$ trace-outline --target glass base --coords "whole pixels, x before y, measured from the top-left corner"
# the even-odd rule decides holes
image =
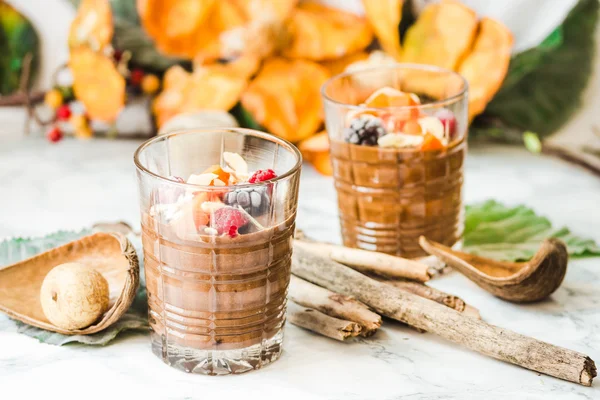
[[[259,369],[277,360],[281,354],[283,346],[283,328],[277,334],[259,344],[240,349],[230,350],[202,350],[167,343],[163,335],[151,332],[152,352],[167,364],[177,369],[190,373],[210,375],[220,375],[239,374],[253,370]]]

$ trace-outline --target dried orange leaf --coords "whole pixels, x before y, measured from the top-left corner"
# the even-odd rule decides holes
[[[288,60],[281,58],[271,58],[266,61],[261,71],[242,96],[242,105],[253,117],[258,123],[274,134],[294,142],[299,141],[312,135],[319,129],[323,122],[322,107],[320,96],[320,87],[329,76],[326,69],[320,65],[306,60]]]
[[[193,73],[189,73],[179,66],[173,66],[165,73],[163,84],[163,91],[154,99],[153,110],[159,127],[172,117],[182,113],[209,109],[228,111],[239,101],[241,94],[246,87],[249,77],[258,69],[258,60],[251,58],[243,57],[235,61],[225,64],[214,64],[206,66],[197,66]]]
[[[199,55],[205,60],[212,60],[220,57],[220,35],[227,30],[243,25],[246,21],[245,13],[230,0],[137,0],[137,8],[143,27],[161,52],[167,55],[191,59]]]
[[[370,24],[384,51],[397,59],[400,59],[401,50],[399,30],[402,14],[403,0],[363,0],[363,4],[366,16]]]
[[[331,76],[339,74],[345,71],[348,66],[358,62],[364,61],[369,58],[369,53],[362,51],[339,58],[325,61],[319,63],[323,66],[328,70]]]
[[[458,72],[469,82],[469,116],[471,120],[477,115],[484,111],[487,104],[500,88],[508,70],[513,42],[513,36],[506,26],[494,20],[488,18],[484,18],[480,21],[478,33],[472,51],[460,66]]]
[[[78,9],[77,14],[71,25],[69,33],[68,41],[71,48],[82,46],[88,46],[95,51],[99,51],[111,42],[113,34],[113,24],[111,7],[108,0],[83,0]]]
[[[302,154],[304,159],[310,163],[321,173],[328,176],[332,175],[332,169],[329,150],[329,139],[326,131],[321,132],[308,138],[299,143],[298,147]]]
[[[111,59],[86,47],[80,47],[71,51],[69,64],[73,77],[73,88],[75,97],[83,103],[90,118],[110,122],[114,121],[125,104],[125,79],[119,72]]]
[[[454,70],[467,54],[471,47],[477,29],[477,18],[474,11],[457,1],[451,0],[443,0],[442,2],[429,5],[422,12],[413,26],[407,31],[403,46],[402,61],[416,63],[434,65]]]
[[[365,19],[354,14],[315,3],[309,2],[300,4],[293,13],[287,27],[290,38],[290,44],[283,49],[283,55],[287,57],[308,59],[318,61],[337,58],[363,50],[370,44],[373,38],[373,33]]]

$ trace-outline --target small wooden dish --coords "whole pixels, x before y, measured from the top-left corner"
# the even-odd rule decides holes
[[[139,283],[139,264],[137,255],[133,246],[125,236],[119,233],[109,233],[99,232],[61,246],[4,268],[0,270],[0,310],[12,318],[43,329],[68,335],[97,333],[115,323],[129,308],[136,294]],[[65,330],[50,323],[44,314],[40,300],[40,288],[47,273],[56,266],[68,262],[75,262],[90,266],[102,274],[108,282],[110,293],[109,309],[100,320],[86,328],[77,330]]]

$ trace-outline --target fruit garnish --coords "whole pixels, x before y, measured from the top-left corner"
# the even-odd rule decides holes
[[[223,159],[227,166],[227,172],[231,173],[236,177],[238,181],[243,181],[247,179],[248,175],[248,166],[246,162],[243,157],[236,153],[230,152],[223,152]],[[227,180],[224,181],[227,182]]]
[[[450,138],[454,138],[456,134],[457,123],[456,118],[453,112],[447,109],[440,109],[435,113],[435,117],[439,119],[444,127],[444,131]]]
[[[248,182],[251,183],[255,183],[267,181],[276,177],[277,176],[275,172],[271,169],[267,169],[265,170],[258,170],[249,178]]]
[[[228,236],[230,236],[232,238],[236,237],[238,234],[238,228],[239,227],[231,225],[228,232]]]
[[[249,222],[244,215],[240,210],[233,208],[229,207],[225,207],[217,210],[213,213],[213,217],[211,222],[211,226],[217,230],[218,234],[228,233],[232,231],[232,228],[235,228],[236,235],[239,229],[244,226]]]
[[[445,134],[445,129],[440,119],[434,116],[426,116],[428,117],[423,117],[418,120],[418,124],[420,125],[423,132],[431,134],[437,138],[444,146],[447,145],[448,141],[447,137]]]
[[[69,105],[65,104],[62,104],[56,111],[56,118],[59,120],[64,121],[68,120],[71,116],[71,111]]]
[[[44,103],[48,106],[53,109],[56,109],[62,105],[63,101],[63,97],[60,91],[56,89],[53,89],[45,93],[44,99]]]
[[[420,104],[420,101],[419,97],[412,93],[406,93],[391,87],[384,87],[377,90],[373,93],[365,100],[364,105],[368,107],[380,108],[383,107],[395,107],[416,106]]]
[[[401,129],[402,133],[408,134],[411,135],[419,135],[423,133],[423,130],[421,126],[417,121],[413,120],[407,120],[403,125]]]
[[[406,148],[417,147],[422,145],[424,138],[420,135],[413,135],[398,133],[390,133],[379,138],[378,143],[379,147],[390,148]]]
[[[240,207],[252,216],[257,217],[268,211],[270,203],[269,193],[270,191],[264,187],[258,187],[254,188],[249,188],[237,189],[224,195],[224,203],[233,207]]]
[[[88,120],[85,115],[81,114],[74,114],[70,117],[69,121],[71,125],[72,125],[74,129],[78,129],[88,127]]]
[[[80,128],[76,128],[74,133],[75,137],[82,139],[90,139],[94,136],[94,132],[89,126],[85,126]]]
[[[53,143],[59,142],[63,137],[63,135],[61,131],[58,127],[53,127],[47,131],[46,136],[49,141]]]
[[[214,174],[217,175],[217,178],[224,183],[228,183],[230,178],[230,173],[223,170],[220,165],[215,164],[204,171],[203,174],[208,173]],[[215,186],[222,186],[224,185],[219,185],[215,184]]]
[[[445,148],[445,144],[434,135],[428,132],[423,136],[423,141],[422,143],[421,150],[425,151],[432,150],[441,150]]]
[[[352,144],[373,146],[377,145],[378,139],[387,133],[382,121],[380,118],[364,115],[351,122],[350,126],[344,129],[344,137],[345,141]]]

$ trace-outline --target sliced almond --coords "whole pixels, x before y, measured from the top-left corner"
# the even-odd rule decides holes
[[[444,125],[439,118],[432,116],[426,116],[428,117],[423,117],[418,120],[418,122],[424,132],[428,132],[435,136],[445,147],[448,143],[448,137],[445,133]]]
[[[219,177],[218,176],[217,174],[209,173],[206,173],[202,174],[191,174],[186,183],[199,185],[206,186],[210,185],[212,181]]]
[[[419,135],[412,135],[397,133],[392,133],[385,135],[378,139],[378,146],[386,148],[402,148],[419,147],[423,142],[423,136]]]
[[[228,167],[229,167],[234,171],[236,175],[248,175],[248,166],[245,160],[238,153],[228,152],[223,152],[223,158]]]

